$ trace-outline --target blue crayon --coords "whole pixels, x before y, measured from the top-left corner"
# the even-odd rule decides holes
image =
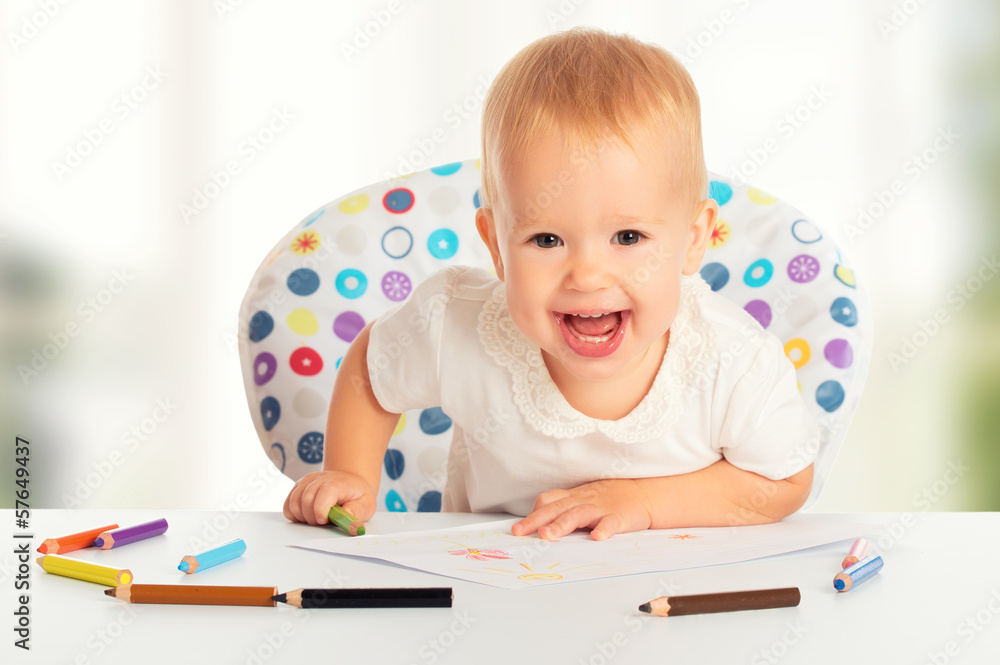
[[[846,592],[875,576],[882,568],[884,564],[882,557],[878,555],[872,555],[851,566],[835,576],[833,584],[835,589],[840,592]]]
[[[178,569],[186,573],[191,574],[240,557],[244,554],[247,548],[245,543],[242,539],[238,538],[214,548],[195,555],[188,555],[183,557]]]

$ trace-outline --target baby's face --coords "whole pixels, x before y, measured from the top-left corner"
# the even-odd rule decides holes
[[[649,140],[638,147],[638,157],[626,145],[608,144],[591,159],[566,155],[560,140],[554,136],[539,142],[521,166],[504,175],[498,205],[477,212],[477,225],[492,254],[499,278],[505,282],[509,310],[516,326],[541,348],[551,372],[553,360],[578,381],[622,380],[640,366],[650,346],[662,351],[679,305],[681,275],[697,271],[718,209],[713,201],[703,201],[692,211],[690,201],[680,201],[674,190],[669,146]]]

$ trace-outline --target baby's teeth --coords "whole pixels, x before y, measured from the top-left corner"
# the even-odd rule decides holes
[[[608,341],[612,336],[612,334],[609,334],[601,336],[592,336],[579,334],[574,332],[574,334],[579,340],[590,343],[603,343]]]

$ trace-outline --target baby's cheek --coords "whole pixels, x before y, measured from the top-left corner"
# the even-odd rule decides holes
[[[521,301],[516,305],[512,305],[508,295],[508,308],[510,313],[511,319],[516,327],[527,337],[537,344],[537,321],[547,314],[540,311],[534,312]]]

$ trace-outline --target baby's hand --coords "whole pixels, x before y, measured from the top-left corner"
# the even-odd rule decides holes
[[[322,471],[307,474],[297,481],[285,501],[283,511],[286,518],[292,521],[305,522],[312,525],[322,525],[328,523],[328,513],[331,507],[338,504],[347,512],[361,521],[366,521],[374,515],[376,506],[375,493],[367,481],[355,474],[338,471]]]
[[[594,540],[604,540],[614,534],[648,529],[651,525],[651,514],[646,496],[635,481],[630,479],[610,479],[588,483],[569,490],[550,490],[538,496],[530,514],[512,527],[512,533],[517,536],[528,535],[536,531],[542,539],[555,539],[572,532],[577,528],[588,527],[592,529],[591,536]]]

